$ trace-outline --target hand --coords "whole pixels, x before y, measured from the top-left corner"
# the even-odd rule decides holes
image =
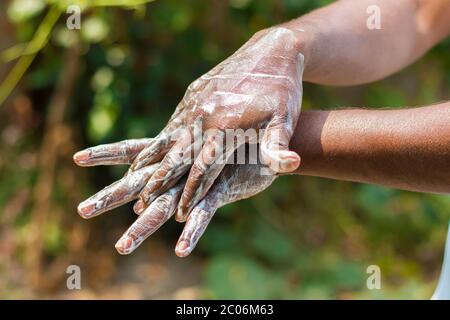
[[[195,206],[188,218],[175,250],[176,254],[181,257],[185,257],[191,253],[213,216],[216,210],[226,204],[250,197],[266,189],[276,178],[272,175],[261,175],[261,171],[266,166],[259,164],[241,164],[227,165],[204,198]],[[182,193],[186,178],[183,178],[174,186],[159,196],[144,210],[133,224],[124,234],[116,244],[117,251],[122,254],[128,254],[132,252],[149,236],[165,223],[174,213]],[[105,188],[79,205],[78,212],[84,218],[90,218],[129,202],[137,198],[141,190],[160,164],[156,163],[139,169],[126,175],[118,181]],[[81,151],[74,155],[74,161],[81,166],[110,165],[129,164],[141,150],[152,143],[152,139],[140,139],[138,140],[128,140],[117,143],[102,145]]]
[[[185,221],[189,213],[208,191],[224,167],[226,162],[218,163],[220,157],[228,158],[246,139],[240,139],[231,145],[224,145],[225,130],[265,129],[260,145],[261,161],[274,171],[280,173],[293,171],[299,166],[300,158],[296,153],[288,149],[289,143],[299,116],[302,92],[303,55],[298,54],[296,39],[293,32],[285,28],[276,27],[258,33],[233,55],[191,84],[165,128],[137,157],[132,164],[131,171],[138,170],[152,163],[162,160],[158,168],[153,174],[140,194],[140,200],[135,207],[141,212],[159,195],[171,188],[191,168],[179,203],[176,217],[177,221]],[[212,132],[199,144],[195,142],[196,128]],[[191,152],[198,154],[192,165]]]

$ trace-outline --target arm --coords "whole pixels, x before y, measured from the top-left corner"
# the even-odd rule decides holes
[[[373,111],[364,110],[318,111],[305,111],[291,141],[291,148],[303,154],[303,163],[297,174],[318,176],[337,179],[380,184],[388,186],[420,191],[450,193],[450,102],[440,105],[413,109]],[[185,257],[191,253],[218,208],[228,203],[253,196],[267,188],[274,180],[273,176],[261,175],[262,164],[235,164],[227,165],[206,195],[190,214],[176,247],[177,256]],[[175,186],[155,199],[144,211],[136,210],[141,215],[124,234],[115,246],[120,254],[129,254],[168,220],[174,213],[181,196],[185,178]],[[78,210],[83,218],[91,218],[136,199],[141,190],[160,164],[156,163],[142,168],[128,174],[120,180],[105,188],[79,205]],[[79,165],[84,166],[130,164],[141,150],[151,143],[152,139],[140,139],[99,146],[81,151],[74,155],[75,162]]]
[[[318,111],[304,112],[291,141],[291,148],[302,155],[302,164],[296,172],[298,174],[324,177],[342,180],[378,184],[391,187],[423,192],[450,193],[450,102],[426,107],[398,110],[370,110],[356,109],[333,111]]]
[[[296,33],[298,51],[304,54],[305,60],[304,80],[321,84],[338,85],[349,85],[365,83],[383,78],[405,67],[413,62],[450,33],[450,0],[341,0],[282,25]],[[367,12],[367,8],[373,5],[380,7],[381,29],[369,29],[366,23],[371,14]]]
[[[429,48],[450,32],[450,6],[448,0],[342,0],[293,21],[258,32],[234,54],[192,83],[163,131],[134,160],[131,170],[135,170],[163,159],[160,165],[140,194],[140,208],[145,208],[160,194],[172,187],[185,173],[189,172],[176,215],[177,221],[185,221],[193,207],[207,192],[225,166],[215,161],[223,154],[229,157],[239,145],[213,152],[224,138],[225,130],[267,129],[261,141],[261,160],[277,173],[293,172],[300,164],[300,156],[288,148],[298,118],[301,104],[303,72],[306,80],[320,83],[342,85],[369,82],[386,76],[398,70],[415,60]],[[366,23],[368,18],[367,9],[371,5],[377,5],[381,8],[382,30],[369,30]],[[196,128],[214,132],[208,139],[194,143]],[[189,153],[194,153],[194,158],[185,157]]]

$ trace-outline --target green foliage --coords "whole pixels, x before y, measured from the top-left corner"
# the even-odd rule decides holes
[[[21,135],[21,140],[1,152],[0,206],[4,208],[19,191],[35,184],[36,168],[17,170],[2,163],[21,163],[23,154],[39,150],[49,99],[63,67],[62,54],[75,45],[82,46],[82,68],[67,120],[80,147],[126,139],[155,135],[161,130],[181,98],[188,84],[232,53],[252,34],[258,30],[300,15],[332,1],[326,0],[235,0],[223,1],[161,0],[153,2],[143,0],[73,1],[15,0],[10,2],[7,12],[10,21],[15,26],[17,45],[1,53],[2,62],[14,61],[16,66],[0,86],[0,105],[20,80],[34,107],[34,116],[42,121]],[[194,255],[205,261],[201,287],[205,289],[207,298],[428,298],[431,294],[441,262],[441,256],[450,209],[449,197],[391,190],[380,187],[304,177],[281,177],[270,189],[255,197],[220,209],[201,240]],[[450,41],[446,41],[431,52],[420,62],[387,80],[351,89],[305,85],[304,109],[335,108],[347,106],[381,108],[430,103],[449,98]],[[77,183],[83,190],[76,198],[80,198],[123,175],[122,169],[100,169],[90,172],[90,179],[77,176]],[[46,228],[45,251],[51,258],[70,250],[59,220],[51,220]],[[65,28],[66,6],[75,3],[83,5],[82,28],[80,32]],[[382,268],[383,289],[371,291],[366,288],[366,267],[375,263]],[[78,221],[69,195],[51,198],[62,207],[69,221]],[[25,234],[30,208],[25,204],[17,220],[19,234]],[[56,184],[57,194],[66,194],[61,177]],[[129,221],[120,220],[122,230]],[[108,234],[106,227],[100,234]]]

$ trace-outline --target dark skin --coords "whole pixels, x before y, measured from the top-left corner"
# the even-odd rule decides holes
[[[372,82],[386,77],[402,69],[417,60],[428,50],[450,34],[450,0],[342,0],[280,25],[296,32],[297,50],[305,56],[305,66],[303,74],[304,81],[328,85],[354,85]],[[374,5],[379,8],[380,18],[380,29],[367,29],[367,20],[369,16],[367,8]]]
[[[291,149],[302,155],[302,164],[295,172],[296,174],[383,185],[389,187],[415,191],[450,194],[450,101],[431,106],[398,110],[370,110],[358,109],[327,111],[309,111],[302,114],[301,121],[302,125],[298,125],[290,145]]]
[[[360,109],[329,111],[305,111],[295,131],[289,148],[302,155],[302,165],[293,173],[343,180],[377,184],[414,191],[450,194],[450,101],[439,105],[401,110],[364,110]],[[268,188],[274,179],[261,173],[262,164],[228,164],[206,196],[194,209],[188,219],[175,251],[178,256],[185,257],[191,253],[218,208],[228,203],[249,197]],[[142,212],[137,220],[125,233],[115,246],[120,254],[130,254],[149,236],[165,223],[174,214],[186,179],[154,200],[150,206]],[[127,175],[117,182],[107,187],[81,204],[78,209],[81,216],[91,218],[137,198],[140,191],[160,163],[143,168]],[[92,166],[106,164],[130,164],[141,150],[151,143],[150,138],[94,147],[74,157],[76,163],[83,166]]]
[[[197,146],[200,154],[191,165],[182,165],[182,158],[175,155],[183,148],[195,148],[190,141],[191,131],[174,140],[171,135],[179,128],[195,128],[195,119],[203,118],[203,130],[217,129],[214,141],[220,140],[224,129],[267,129],[261,143],[261,159],[275,172],[283,174],[297,170],[301,155],[288,148],[299,114],[302,92],[302,81],[328,85],[353,85],[367,83],[384,78],[400,70],[420,58],[424,53],[450,33],[450,0],[341,0],[293,20],[258,32],[232,56],[192,83],[165,128],[153,144],[139,154],[130,168],[134,170],[162,159],[162,164],[141,192],[138,206],[142,211],[158,195],[174,185],[185,173],[190,172],[177,209],[176,220],[184,222],[192,209],[207,192],[223,167],[211,165],[216,161],[209,152],[214,144],[210,139]],[[368,28],[370,14],[366,11],[370,6],[379,9],[380,23],[379,29]]]
[[[80,204],[77,211],[85,218],[92,217],[139,198],[134,210],[141,215],[115,246],[122,255],[130,253],[177,211],[178,221],[187,221],[175,251],[181,258],[190,254],[218,208],[228,203],[249,197],[267,188],[274,180],[260,174],[260,169],[269,167],[278,174],[297,174],[368,183],[421,192],[450,194],[450,103],[400,110],[367,110],[357,109],[330,111],[308,111],[299,113],[303,81],[329,85],[351,85],[367,83],[389,76],[415,61],[434,45],[450,34],[450,0],[341,0],[294,20],[258,32],[234,55],[191,84],[185,96],[163,132],[154,139],[144,139],[94,147],[77,153],[73,158],[80,166],[131,164],[130,174]],[[205,140],[199,147],[192,144],[191,137],[199,115],[203,118],[203,129],[218,129],[217,137],[221,137],[222,129],[263,128],[267,130],[260,144],[262,164],[214,166],[214,157],[208,157],[209,151],[216,141]],[[374,30],[367,27],[367,8],[374,5],[380,9],[382,28]],[[185,147],[202,150],[192,165],[184,165],[183,158],[175,157]],[[187,133],[174,140],[172,136],[179,128],[188,129]]]

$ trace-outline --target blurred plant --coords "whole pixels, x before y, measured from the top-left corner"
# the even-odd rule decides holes
[[[51,33],[60,16],[67,10],[68,6],[73,5],[79,6],[82,11],[86,11],[92,8],[99,7],[108,7],[117,6],[129,8],[141,7],[145,4],[154,0],[46,0],[13,0],[8,9],[8,15],[13,22],[20,23],[25,21],[37,15],[49,5],[49,9],[47,13],[32,39],[27,43],[17,45],[3,51],[0,55],[3,62],[8,62],[19,58],[19,60],[6,78],[0,85],[0,106],[5,101],[22,77],[33,61],[39,51],[45,46],[49,39]],[[101,19],[91,18],[85,22],[83,31],[84,39],[91,42],[97,42],[103,39],[107,33],[107,28]]]
[[[10,36],[12,40],[0,55],[0,69],[12,62],[17,62],[0,89],[3,101],[19,80],[21,84],[0,111],[0,295],[7,297],[55,297],[66,267],[74,259],[86,272],[85,299],[120,292],[122,298],[139,287],[145,297],[172,297],[170,293],[184,286],[194,286],[211,298],[429,298],[434,288],[440,266],[450,207],[450,197],[406,192],[379,187],[305,177],[285,177],[278,179],[270,189],[254,198],[227,206],[218,211],[194,255],[187,260],[180,261],[172,257],[173,241],[180,232],[178,223],[170,223],[151,238],[131,257],[118,259],[112,247],[115,239],[136,218],[129,207],[121,208],[99,220],[87,223],[79,218],[75,210],[77,202],[122,175],[124,168],[85,170],[77,170],[71,160],[72,152],[90,145],[158,134],[182,96],[188,84],[232,53],[256,31],[300,15],[332,1],[328,0],[235,0],[203,1],[193,0],[134,1],[73,1],[13,0],[7,5],[0,1],[0,15],[12,28],[0,28],[0,41]],[[435,48],[416,64],[388,79],[366,86],[338,89],[305,83],[303,109],[360,106],[376,108],[412,106],[450,99],[450,38]],[[79,3],[83,13],[81,30],[67,30],[64,17],[67,5]],[[382,290],[366,290],[366,267],[372,264],[380,265],[382,275]],[[40,285],[31,288],[28,279],[36,264],[36,255],[41,257]],[[62,87],[72,60],[79,60],[70,91]],[[134,272],[129,269],[137,260],[143,265]],[[153,288],[165,285],[165,295]],[[106,7],[113,3],[121,9]]]

